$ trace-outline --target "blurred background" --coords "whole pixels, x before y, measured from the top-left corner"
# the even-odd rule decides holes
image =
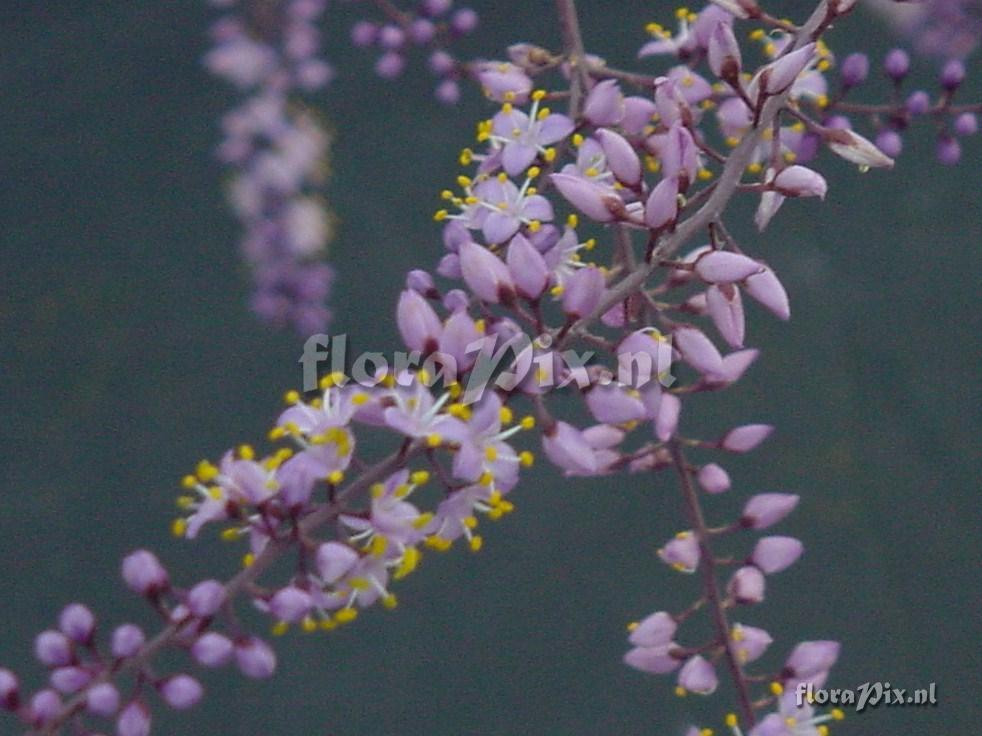
[[[236,250],[240,231],[224,202],[221,170],[212,157],[219,118],[237,96],[201,68],[211,12],[204,2],[6,2],[0,13],[0,173],[0,622],[0,661],[39,685],[30,643],[66,603],[81,598],[101,614],[104,629],[128,617],[145,622],[143,606],[117,583],[119,557],[139,545],[154,548],[182,582],[234,573],[239,553],[212,538],[180,543],[167,533],[180,477],[197,462],[239,442],[261,442],[287,388],[299,385],[300,338],[260,326],[248,310],[249,281]],[[791,293],[794,316],[787,325],[754,308],[747,336],[765,355],[734,390],[694,403],[687,428],[709,434],[748,420],[774,422],[780,431],[754,455],[726,460],[736,483],[731,496],[708,502],[712,518],[723,519],[754,491],[800,492],[804,501],[781,531],[803,537],[808,551],[797,567],[772,580],[767,603],[736,618],[772,630],[775,667],[798,639],[835,638],[845,645],[830,684],[845,687],[882,679],[908,689],[938,683],[936,708],[880,708],[851,716],[835,733],[915,735],[977,732],[979,465],[978,320],[979,143],[967,141],[962,164],[953,170],[935,162],[933,133],[910,134],[895,172],[860,174],[840,161],[824,162],[831,187],[827,202],[789,202],[762,238],[749,229],[750,204],[731,223],[750,251],[773,264]],[[156,734],[429,734],[678,734],[691,721],[718,728],[732,700],[725,684],[713,698],[675,702],[672,680],[643,675],[621,665],[626,623],[657,609],[683,607],[696,593],[696,580],[668,572],[655,556],[658,545],[685,525],[670,476],[565,481],[540,463],[513,494],[518,512],[485,530],[483,551],[426,556],[420,571],[400,586],[397,612],[371,611],[339,633],[279,639],[281,667],[272,682],[252,683],[230,672],[208,673],[206,702],[180,718],[156,707]],[[391,350],[397,343],[392,313],[406,269],[433,266],[443,249],[431,213],[458,170],[456,156],[488,108],[471,89],[456,110],[439,106],[419,56],[399,82],[383,82],[370,73],[374,55],[351,50],[346,37],[352,13],[328,12],[329,57],[339,68],[338,80],[316,100],[337,130],[329,198],[341,220],[329,258],[339,273],[332,300],[335,331],[352,334],[353,349]],[[559,46],[550,2],[480,2],[481,30],[460,46],[463,56],[499,56],[516,39]],[[668,3],[581,3],[587,47],[620,66],[631,63],[648,21],[672,22]],[[840,58],[858,47],[871,52],[874,69],[895,40],[877,18],[859,13],[828,39]],[[936,62],[920,59],[913,85],[935,90]],[[967,102],[982,92],[976,73],[959,94]],[[881,100],[886,86],[879,80],[868,96]]]

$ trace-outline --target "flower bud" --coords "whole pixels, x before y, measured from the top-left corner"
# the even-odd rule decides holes
[[[910,94],[905,102],[905,109],[912,115],[922,115],[927,113],[931,107],[931,102],[929,94],[923,90],[916,90]]]
[[[731,578],[727,586],[727,591],[739,604],[752,604],[759,603],[764,600],[765,580],[763,573],[756,566],[744,566],[737,570]]]
[[[113,684],[106,682],[95,684],[85,692],[86,709],[89,713],[106,718],[113,716],[119,710],[120,698],[118,690]]]
[[[543,449],[546,455],[555,465],[567,471],[582,475],[588,475],[595,474],[598,470],[595,452],[586,440],[580,430],[565,422],[559,421],[552,427],[544,432],[542,441]]]
[[[954,123],[954,130],[960,136],[965,136],[974,135],[978,129],[978,124],[976,115],[972,112],[964,112],[957,116]]]
[[[610,222],[616,219],[616,215],[607,204],[608,200],[615,198],[609,189],[587,179],[569,174],[560,174],[550,174],[550,179],[562,196],[578,210],[595,221],[602,222]]]
[[[224,665],[232,658],[234,646],[230,639],[223,635],[215,632],[206,632],[195,641],[191,648],[191,655],[198,663],[206,667],[219,667]]]
[[[151,729],[151,719],[150,712],[142,701],[134,700],[122,710],[116,722],[117,736],[149,736]]]
[[[697,482],[707,493],[716,494],[726,492],[731,486],[731,481],[727,472],[719,465],[715,463],[710,463],[700,468],[696,476]]]
[[[839,642],[826,640],[800,642],[793,650],[785,664],[785,670],[797,679],[806,679],[830,669],[838,659],[840,648]]]
[[[669,646],[662,647],[636,647],[628,651],[624,657],[624,663],[637,670],[651,674],[666,674],[680,667],[681,661],[669,654]]]
[[[693,327],[680,327],[673,332],[673,338],[676,348],[681,352],[683,359],[699,372],[711,378],[719,375],[722,368],[722,358],[716,347],[703,332]]]
[[[869,60],[867,55],[859,52],[848,55],[843,61],[840,68],[841,79],[844,87],[851,88],[860,85],[867,79],[869,71]]]
[[[806,167],[798,165],[793,165],[781,170],[773,179],[770,185],[782,195],[788,197],[801,197],[816,196],[824,200],[827,190],[827,182],[819,173]]]
[[[653,230],[657,231],[667,228],[674,227],[678,214],[678,180],[672,176],[662,179],[651,191],[645,205],[644,216],[645,224]]]
[[[562,304],[563,310],[570,318],[579,319],[590,315],[599,304],[603,296],[606,286],[605,278],[600,269],[594,266],[589,266],[577,270],[567,279],[562,296]]]
[[[730,637],[732,642],[731,646],[739,661],[744,664],[754,661],[764,653],[773,640],[767,631],[756,627],[734,623],[731,629]]]
[[[875,144],[878,149],[886,155],[892,158],[896,158],[902,152],[903,142],[900,135],[897,131],[887,128],[885,128],[876,135]]]
[[[734,348],[742,348],[745,334],[745,318],[739,289],[733,284],[714,285],[709,287],[706,292],[706,302],[708,311],[717,329],[727,344]],[[721,374],[722,370],[718,370],[716,374]]]
[[[271,647],[261,639],[254,637],[248,637],[235,643],[235,654],[236,662],[240,670],[245,676],[255,679],[265,679],[271,676],[275,672],[276,664],[276,656]]]
[[[122,576],[127,586],[136,593],[150,597],[155,596],[169,587],[169,579],[166,571],[157,558],[151,551],[141,549],[131,553],[125,557],[122,563]]]
[[[800,497],[795,494],[772,493],[756,494],[750,498],[744,507],[740,520],[741,525],[755,529],[762,529],[767,528],[779,522],[792,512],[799,502]]]
[[[0,668],[0,708],[10,711],[16,710],[19,706],[19,683],[18,679],[14,673],[8,669]]]
[[[542,255],[529,241],[525,236],[520,233],[514,236],[509,245],[506,260],[509,271],[519,294],[527,299],[537,299],[544,291],[548,283],[549,269]]]
[[[525,103],[532,88],[532,80],[518,67],[510,63],[495,61],[489,61],[478,66],[477,77],[486,96],[491,99],[498,102],[510,101],[520,105]]]
[[[350,571],[359,558],[358,553],[347,544],[331,541],[319,546],[316,556],[317,570],[322,580],[329,585],[335,583]]]
[[[141,649],[145,641],[145,637],[141,629],[135,625],[131,624],[123,624],[115,629],[112,636],[111,645],[111,651],[114,657],[121,659],[128,658],[136,655]]]
[[[790,308],[787,293],[775,273],[770,268],[764,268],[761,272],[752,275],[745,280],[744,287],[749,295],[779,318],[786,321],[790,318]]]
[[[68,637],[77,643],[84,645],[90,643],[95,629],[95,618],[90,609],[81,604],[73,603],[63,609],[59,617],[59,629]]]
[[[959,142],[953,137],[946,135],[941,135],[938,139],[936,149],[936,154],[937,158],[942,164],[950,166],[956,165],[959,161],[961,156],[961,148]]]
[[[816,47],[814,43],[809,43],[804,47],[780,57],[762,68],[755,76],[760,89],[769,95],[779,95],[791,87],[800,73],[804,71],[814,56]]]
[[[197,584],[188,592],[186,604],[192,615],[199,618],[207,618],[213,616],[226,601],[225,587],[218,580],[206,580]]]
[[[397,325],[403,341],[410,350],[418,351],[425,354],[433,352],[437,347],[442,328],[441,322],[435,311],[426,300],[417,290],[407,289],[401,293],[397,308]]]
[[[61,712],[62,703],[61,698],[58,693],[50,689],[43,689],[34,694],[29,702],[28,711],[29,719],[35,724],[39,726],[43,726],[55,720]]]
[[[736,82],[739,78],[742,63],[740,49],[730,24],[720,20],[711,33],[708,50],[708,60],[710,68],[717,77],[725,81]]]
[[[764,270],[764,266],[758,262],[746,256],[726,251],[712,250],[699,257],[695,265],[695,272],[700,278],[709,283],[730,283],[743,280]]]
[[[50,667],[57,667],[69,664],[73,658],[72,646],[70,640],[60,632],[52,630],[42,631],[35,639],[34,650],[36,658],[44,665]]]
[[[277,591],[269,601],[270,612],[277,620],[289,623],[298,623],[308,614],[312,606],[312,600],[309,593],[294,586],[288,586]]]
[[[425,297],[431,298],[438,296],[432,276],[427,271],[420,269],[414,269],[408,272],[406,279],[406,288],[413,290]]]
[[[679,572],[692,573],[697,569],[701,556],[700,546],[697,537],[690,531],[684,531],[678,533],[675,537],[658,550],[658,554],[661,560]]]
[[[718,378],[725,383],[731,383],[739,380],[748,368],[759,356],[759,351],[755,349],[746,349],[731,353],[722,358],[722,368]]]
[[[756,544],[750,560],[766,574],[772,574],[782,571],[795,563],[804,551],[803,544],[796,538],[784,536],[762,537]]]
[[[862,168],[892,168],[894,164],[893,159],[883,153],[871,142],[853,131],[845,129],[826,129],[823,135],[830,150],[846,160],[856,164]]]
[[[642,172],[640,160],[632,145],[622,136],[608,129],[600,129],[596,131],[595,136],[600,142],[610,170],[619,181],[629,187],[635,187],[640,183]]]
[[[682,407],[682,403],[677,395],[669,393],[664,393],[661,398],[655,420],[655,435],[661,442],[666,442],[674,436],[677,429]]]
[[[466,242],[460,246],[460,261],[463,278],[474,294],[484,301],[490,303],[508,302],[514,297],[515,289],[509,270],[505,263],[488,249],[473,242]]]
[[[624,97],[616,80],[608,79],[597,83],[590,91],[584,102],[583,115],[591,123],[596,126],[608,126],[620,123],[625,114]]]
[[[773,425],[761,424],[740,425],[726,433],[720,441],[721,448],[731,452],[740,453],[750,452],[767,439],[774,429]]]
[[[53,670],[49,679],[51,686],[57,690],[65,694],[73,694],[86,687],[92,679],[92,673],[83,667],[71,666],[59,667]]]
[[[717,689],[719,682],[713,665],[699,654],[689,658],[680,670],[678,677],[678,685],[686,691],[704,695],[712,694]]]
[[[635,646],[644,647],[656,647],[668,645],[674,636],[678,626],[673,617],[668,613],[661,611],[650,614],[635,627],[629,637],[629,642]]]
[[[884,72],[892,79],[896,82],[901,81],[908,74],[910,66],[910,60],[908,55],[903,49],[893,49],[887,53],[884,59],[883,66]]]
[[[964,81],[966,73],[964,63],[957,59],[951,59],[943,66],[939,79],[942,88],[949,92],[953,92]]]
[[[178,674],[168,678],[158,686],[159,694],[169,706],[177,710],[186,710],[197,704],[202,698],[204,693],[203,688],[197,680],[187,674]]]

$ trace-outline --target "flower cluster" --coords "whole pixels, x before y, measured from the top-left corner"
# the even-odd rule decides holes
[[[384,79],[393,79],[403,75],[407,62],[407,55],[413,47],[424,49],[428,52],[427,65],[432,74],[439,80],[434,92],[436,99],[447,104],[455,104],[460,96],[460,79],[468,74],[467,66],[458,61],[448,49],[456,38],[472,33],[478,26],[478,14],[469,7],[453,8],[453,0],[420,0],[415,8],[402,9],[394,3],[378,3],[379,9],[384,15],[382,22],[363,18],[353,25],[350,35],[353,44],[360,48],[377,48],[380,52],[374,66],[375,74]]]
[[[303,335],[325,330],[330,314],[325,305],[334,273],[323,261],[324,249],[333,236],[333,217],[319,193],[325,179],[331,138],[313,112],[305,108],[296,97],[322,88],[333,78],[333,69],[319,57],[320,33],[315,24],[323,13],[327,0],[291,0],[279,4],[242,0],[212,0],[212,4],[229,10],[212,25],[213,47],[203,60],[211,73],[229,80],[246,98],[220,121],[224,137],[216,155],[230,169],[229,200],[244,230],[240,246],[256,287],[252,298],[252,310],[266,323],[291,326]]]

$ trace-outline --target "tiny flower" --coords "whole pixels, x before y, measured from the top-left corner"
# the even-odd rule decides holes
[[[680,191],[685,191],[695,179],[699,170],[698,150],[690,131],[677,120],[669,130],[659,151],[661,159],[663,175],[667,178],[677,178],[680,183]]]
[[[726,81],[734,82],[738,80],[742,63],[739,45],[733,32],[731,23],[718,22],[710,37],[708,52],[708,59],[710,68],[717,77]]]
[[[759,603],[764,599],[765,579],[763,574],[757,567],[748,565],[740,568],[733,575],[727,585],[727,591],[738,603],[747,604]]]
[[[120,713],[116,723],[117,736],[149,736],[151,729],[151,714],[143,702],[139,700],[134,700],[125,707]]]
[[[490,61],[482,64],[477,68],[477,77],[486,96],[498,102],[512,102],[516,104],[524,104],[527,100],[532,88],[532,80],[518,67],[511,63]]]
[[[885,128],[878,133],[875,140],[875,144],[880,151],[892,158],[896,158],[902,152],[903,144],[902,138],[898,132],[889,128]]]
[[[931,104],[930,96],[924,90],[916,90],[910,94],[904,104],[905,107],[911,115],[921,115],[925,114],[930,110]]]
[[[195,585],[188,593],[186,603],[191,614],[199,618],[206,618],[214,615],[224,603],[226,599],[225,587],[218,580],[205,580]]]
[[[755,349],[746,349],[731,353],[723,357],[722,362],[722,368],[718,378],[725,383],[731,383],[739,380],[752,363],[759,357],[759,351]]]
[[[585,215],[598,222],[610,222],[617,219],[617,207],[622,206],[620,198],[613,194],[611,188],[586,179],[568,174],[561,173],[550,175],[550,179],[562,196]]]
[[[95,617],[87,607],[81,604],[73,603],[63,609],[59,617],[59,628],[67,637],[80,644],[87,644],[91,642],[95,627]]]
[[[118,659],[123,659],[135,656],[141,649],[145,641],[145,637],[142,631],[138,626],[131,624],[123,624],[115,629],[112,635],[111,644],[112,655]]]
[[[751,83],[764,93],[768,95],[778,95],[789,89],[799,76],[814,59],[816,46],[814,43],[809,43],[801,48],[778,58],[758,71]]]
[[[950,166],[956,165],[959,161],[961,156],[961,147],[959,143],[955,138],[948,135],[942,135],[938,137],[936,149],[936,154],[937,158],[942,164]]]
[[[501,164],[508,176],[516,176],[527,169],[539,155],[546,156],[548,147],[564,139],[572,133],[575,127],[573,121],[565,115],[550,113],[544,108],[540,110],[540,99],[537,94],[528,114],[508,106],[493,117],[490,138],[492,144],[501,148]]]
[[[34,645],[34,652],[37,659],[47,667],[57,667],[69,664],[73,658],[72,644],[68,638],[60,632],[51,630],[41,632],[36,638]]]
[[[859,52],[847,55],[840,66],[840,73],[843,85],[848,88],[854,87],[860,85],[867,79],[869,70],[869,60],[867,55]]]
[[[744,507],[740,520],[741,525],[756,529],[762,529],[767,528],[783,520],[798,504],[800,497],[794,494],[774,493],[765,493],[756,495],[750,498]]]
[[[780,319],[787,321],[790,317],[790,308],[787,293],[775,273],[770,268],[764,268],[763,270],[750,276],[745,280],[744,285],[746,292]]]
[[[762,264],[744,255],[726,251],[712,250],[699,257],[695,264],[695,273],[707,283],[730,283],[743,280],[764,270]]]
[[[527,238],[519,233],[514,236],[510,242],[506,259],[509,270],[519,294],[528,299],[536,299],[541,296],[548,283],[549,268],[539,250],[533,246]]]
[[[583,436],[582,432],[566,422],[558,421],[551,428],[544,430],[542,442],[543,448],[546,455],[555,465],[567,471],[583,475],[593,475],[599,470],[594,450]]]
[[[4,668],[0,668],[0,708],[10,711],[16,710],[19,705],[19,682],[15,674],[9,670]]]
[[[112,683],[105,682],[94,685],[85,692],[86,710],[95,715],[107,718],[112,717],[118,711],[120,703],[120,696],[116,687]]]
[[[770,436],[774,429],[773,425],[761,424],[751,424],[737,427],[726,433],[720,441],[720,447],[731,452],[742,453],[750,452]]]
[[[716,494],[724,492],[730,488],[731,484],[730,478],[727,472],[719,465],[715,463],[710,463],[700,468],[696,476],[697,482],[708,493]]]
[[[169,585],[169,579],[166,571],[152,552],[145,550],[138,550],[124,557],[122,565],[122,575],[128,587],[136,593],[147,596],[153,596],[167,589]]]
[[[585,397],[588,408],[596,420],[608,424],[621,424],[642,419],[647,415],[647,409],[644,403],[636,391],[629,391],[615,384],[611,384],[607,386],[594,386],[587,391]]]
[[[272,676],[276,667],[276,656],[272,649],[267,643],[256,637],[248,637],[236,642],[235,647],[235,654],[236,662],[240,670],[245,676],[255,679],[264,679]]]
[[[794,165],[781,170],[769,184],[782,195],[786,197],[803,197],[816,196],[824,200],[827,190],[827,182],[822,176],[813,170],[799,165]]]
[[[408,272],[406,278],[406,288],[414,290],[424,297],[439,297],[432,277],[427,271],[420,269],[413,269]]]
[[[884,73],[896,82],[900,81],[906,76],[909,71],[910,65],[909,55],[901,49],[893,49],[886,54],[883,64]]]
[[[697,569],[701,555],[700,545],[696,536],[690,531],[684,531],[678,533],[675,537],[658,550],[658,554],[662,561],[669,565],[679,572],[692,573]]]
[[[412,289],[406,289],[401,294],[398,303],[396,315],[398,329],[403,341],[410,350],[415,350],[425,354],[433,352],[437,347],[442,329],[441,321],[433,309],[419,291]]]
[[[158,686],[159,693],[166,703],[171,707],[178,710],[186,710],[197,704],[202,698],[204,693],[203,688],[197,680],[187,674],[179,674],[168,678]]]
[[[514,296],[515,290],[511,275],[505,263],[486,248],[471,241],[460,246],[461,268],[464,280],[474,293],[482,300],[490,303],[509,302]]]
[[[52,671],[50,678],[50,683],[52,687],[61,692],[67,694],[72,694],[81,690],[87,686],[92,679],[92,672],[82,667],[72,666],[60,667]]]
[[[957,116],[953,126],[956,133],[961,136],[965,136],[974,135],[978,129],[978,124],[976,115],[972,112],[964,112]]]
[[[712,694],[718,687],[718,677],[712,664],[699,654],[689,658],[679,671],[678,684],[684,691],[705,695]]]
[[[678,627],[674,617],[663,611],[651,614],[641,621],[634,627],[629,636],[629,642],[638,647],[658,647],[668,645],[673,638]]]
[[[359,558],[358,553],[348,545],[338,542],[327,542],[319,546],[316,556],[317,570],[322,580],[331,585],[349,573]]]
[[[800,557],[804,550],[803,544],[796,538],[784,536],[771,536],[761,538],[756,544],[750,560],[766,574],[772,574],[782,571],[795,563]]]
[[[674,343],[685,361],[702,374],[711,378],[719,375],[722,368],[722,359],[720,353],[712,342],[703,332],[693,327],[680,327],[673,332]]]
[[[50,689],[43,689],[34,694],[31,699],[28,706],[28,715],[31,721],[37,725],[42,726],[53,721],[59,714],[61,710],[62,704],[61,698],[58,693]]]
[[[234,645],[229,638],[216,632],[206,632],[195,641],[191,648],[191,654],[195,661],[206,667],[219,667],[225,665],[231,658],[234,652]]]
[[[656,106],[651,100],[638,96],[631,96],[624,99],[624,115],[620,123],[621,129],[629,135],[640,135],[651,120],[656,111]]]

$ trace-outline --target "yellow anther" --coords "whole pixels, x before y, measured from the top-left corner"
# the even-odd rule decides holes
[[[714,100],[710,99],[705,99],[700,104],[701,109],[706,110],[710,110],[715,108],[716,104]]]
[[[749,40],[759,41],[765,38],[766,35],[764,29],[755,29],[748,34]]]
[[[498,457],[498,452],[496,448],[492,446],[487,446],[485,449],[485,459],[489,462],[494,462]]]
[[[426,438],[426,443],[428,447],[433,448],[439,447],[443,441],[442,436],[436,433],[431,433]]]
[[[397,597],[393,594],[390,593],[382,597],[382,604],[386,609],[391,610],[395,608],[398,604]]]
[[[237,453],[240,458],[244,460],[253,460],[255,457],[255,451],[250,445],[246,444],[241,444],[237,449]]]
[[[758,162],[754,162],[747,166],[747,171],[752,174],[759,174],[762,170],[762,165]]]
[[[628,623],[626,627],[628,632],[632,632],[636,630],[639,626],[641,622],[633,621]]]
[[[797,154],[792,151],[786,151],[783,156],[785,162],[789,163],[793,163],[797,158]]]
[[[427,537],[424,542],[426,546],[437,551],[444,552],[448,550],[452,547],[452,541],[435,535]]]
[[[483,318],[475,321],[475,328],[479,334],[484,334],[486,331],[486,322]]]
[[[459,175],[456,180],[457,184],[461,187],[466,189],[471,186],[472,180],[468,177],[463,175]]]
[[[414,571],[418,565],[421,556],[418,550],[414,547],[410,547],[405,550],[399,565],[393,575],[395,579],[402,579]]]
[[[217,477],[219,473],[218,468],[205,459],[199,462],[196,468],[197,477],[203,482],[207,482]]]
[[[170,530],[173,536],[180,538],[185,536],[188,525],[187,519],[180,517],[179,518],[175,518],[171,524]]]
[[[542,107],[538,112],[536,116],[537,120],[541,121],[548,117],[551,113],[551,109],[547,107]]]
[[[459,383],[454,383],[448,386],[448,391],[452,399],[458,398],[462,394],[463,390]]]
[[[463,203],[469,205],[475,205],[480,201],[475,195],[470,195],[462,200]]]
[[[284,402],[288,404],[297,404],[300,400],[300,394],[295,390],[288,390],[284,395]]]
[[[818,736],[829,736],[830,731],[827,725],[821,724],[816,729]]]
[[[513,102],[516,98],[516,92],[509,90],[504,93],[503,96],[506,101]],[[501,70],[503,71],[507,71],[507,67]]]
[[[384,495],[385,491],[385,486],[381,483],[374,483],[370,488],[370,493],[373,498],[380,498]]]
[[[577,133],[572,136],[572,142],[575,147],[578,147],[582,145],[585,139],[582,134]]]
[[[271,627],[271,632],[273,636],[282,636],[288,631],[289,627],[288,623],[284,621],[279,621]]]
[[[318,626],[317,622],[309,616],[305,616],[301,623],[302,630],[306,633],[312,633],[317,630]]]
[[[514,413],[510,408],[506,406],[502,406],[499,412],[499,419],[501,423],[505,425],[509,424],[513,421],[514,417]]]
[[[449,215],[448,210],[442,209],[435,212],[433,216],[434,221],[439,222],[445,220]]]
[[[528,169],[527,174],[528,178],[533,179],[539,176],[542,170],[537,166],[533,166]]]
[[[486,486],[488,485],[492,485],[494,480],[493,476],[490,472],[486,471],[480,475],[478,480],[478,484]]]
[[[224,499],[224,492],[220,487],[212,486],[207,489],[207,494],[211,499],[216,501],[220,501]]]
[[[334,620],[339,624],[345,624],[354,621],[358,615],[357,609],[351,608],[342,608],[334,614]]]
[[[591,166],[584,170],[584,175],[588,177],[595,177],[600,173],[596,168]]]
[[[194,498],[189,496],[178,496],[175,501],[177,508],[183,511],[191,509],[194,505]]]
[[[446,200],[453,200],[455,196],[453,192],[448,189],[443,189],[440,194],[440,198]]]
[[[469,419],[472,415],[472,411],[469,406],[459,403],[454,403],[449,406],[447,411],[450,415],[464,420]]]
[[[685,87],[691,87],[694,85],[695,81],[694,77],[690,74],[686,74],[681,80],[682,86]]]
[[[651,35],[658,35],[664,32],[664,28],[661,24],[654,22],[650,22],[645,25],[645,31]]]
[[[820,72],[824,72],[829,70],[832,65],[828,59],[824,58],[817,63],[817,68]]]
[[[533,91],[531,98],[534,101],[540,101],[546,97],[547,93],[544,89],[538,89]]]
[[[839,721],[843,720],[845,717],[845,712],[838,708],[835,708],[830,711],[830,714],[834,720]]]
[[[334,485],[340,484],[344,479],[344,472],[340,470],[335,470],[328,474],[327,478],[328,482]]]
[[[520,424],[523,429],[529,430],[535,427],[535,419],[532,415],[527,415],[521,419]]]
[[[245,568],[249,568],[254,564],[255,560],[255,555],[250,552],[243,555],[242,560],[242,566]]]
[[[704,181],[713,178],[713,172],[708,169],[704,168],[700,168],[697,175],[699,179]]]
[[[429,481],[431,476],[429,472],[430,471],[422,470],[411,472],[410,479],[414,485],[424,485]]]
[[[579,222],[578,217],[575,213],[568,215],[566,222],[567,226],[573,228],[577,227]]]
[[[482,548],[483,544],[483,538],[479,535],[474,535],[469,541],[469,545],[472,552],[478,552]]]
[[[352,405],[357,406],[361,406],[365,404],[369,401],[370,397],[364,393],[358,392],[351,397],[351,401]]]
[[[686,7],[682,6],[675,10],[675,18],[682,20],[687,19],[690,14],[690,10]]]
[[[530,451],[525,451],[519,452],[519,458],[520,464],[524,467],[531,467],[534,463],[534,454]]]
[[[186,489],[191,489],[197,486],[198,480],[196,476],[192,475],[186,475],[182,478],[181,483],[182,487]]]
[[[371,542],[369,546],[369,550],[372,555],[376,557],[381,557],[386,552],[388,545],[387,539],[381,535],[372,536]]]
[[[233,542],[238,540],[242,535],[242,531],[236,527],[222,529],[220,536],[221,540],[227,542]]]
[[[778,696],[782,695],[784,693],[784,689],[783,685],[779,682],[770,682],[769,689],[773,695]]]
[[[412,523],[413,527],[418,530],[427,527],[432,521],[435,515],[431,512],[423,512]]]
[[[319,621],[318,625],[321,630],[329,631],[335,629],[337,626],[337,622],[330,618],[324,618]]]
[[[725,716],[724,723],[727,727],[732,729],[737,727],[739,722],[737,717],[735,713],[730,713]]]
[[[541,228],[542,223],[538,220],[533,220],[528,224],[529,231],[533,233],[538,232]]]
[[[764,53],[768,56],[772,56],[776,53],[776,48],[774,44],[769,42],[769,43],[765,44],[763,48]]]
[[[679,697],[685,697],[687,694],[687,690],[681,686],[677,686],[674,690],[674,694]]]
[[[507,181],[508,181],[508,177],[506,173],[504,172],[499,172],[499,173],[496,177],[499,182],[503,183]]]
[[[549,147],[551,148],[547,148],[543,154],[543,158],[548,164],[554,161],[557,155],[557,150],[553,147]]]
[[[713,736],[714,732],[713,729],[709,728],[704,728],[699,731],[699,736]]]
[[[819,107],[823,109],[829,106],[829,99],[827,95],[819,95],[816,99],[816,103]]]
[[[502,105],[501,112],[505,114],[509,114],[513,112],[513,106],[510,102],[506,102]]]
[[[411,485],[402,483],[397,485],[394,491],[394,496],[397,498],[404,498],[411,492],[413,488]]]
[[[555,297],[558,297],[562,295],[564,291],[564,287],[561,285],[556,285],[550,289],[550,294]]]
[[[660,169],[661,166],[659,160],[653,156],[647,155],[645,158],[645,165],[647,170],[652,173],[657,173]]]
[[[465,166],[470,165],[473,160],[473,151],[468,148],[464,148],[461,152],[459,156],[459,161],[460,165]]]

